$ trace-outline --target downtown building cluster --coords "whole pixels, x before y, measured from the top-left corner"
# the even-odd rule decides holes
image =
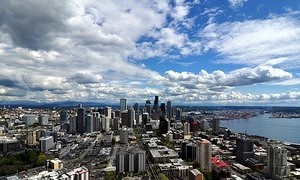
[[[187,112],[178,107],[173,107],[171,101],[164,103],[159,103],[159,97],[155,96],[153,101],[147,99],[143,105],[136,103],[130,106],[125,98],[121,98],[119,106],[114,108],[109,106],[101,107],[85,107],[80,104],[75,108],[53,110],[25,110],[19,109],[9,115],[2,115],[6,119],[4,125],[0,129],[0,151],[4,157],[9,152],[19,153],[26,149],[20,145],[20,138],[27,148],[38,149],[42,154],[59,154],[59,159],[48,159],[46,167],[58,173],[42,171],[37,177],[47,177],[54,176],[58,179],[70,179],[81,176],[87,179],[93,179],[104,176],[103,172],[114,172],[117,179],[125,175],[136,174],[146,176],[151,179],[157,179],[162,174],[171,179],[179,178],[184,180],[201,179],[210,174],[213,179],[260,179],[264,177],[274,179],[283,179],[291,177],[299,177],[289,157],[290,154],[296,155],[297,151],[286,145],[260,137],[252,136],[246,134],[234,133],[230,130],[220,126],[220,111],[197,111]],[[103,165],[107,166],[98,170],[92,169],[96,166]],[[247,112],[247,116],[252,116]]]

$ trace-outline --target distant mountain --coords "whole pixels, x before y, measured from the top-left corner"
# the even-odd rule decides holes
[[[114,106],[119,106],[117,105],[109,104],[93,102],[86,102],[70,101],[52,102],[45,102],[27,101],[6,101],[8,102],[4,102],[0,103],[0,106],[10,107],[13,108],[17,107],[32,108],[69,108],[76,107],[79,105],[77,104],[81,104],[85,107],[95,107]]]

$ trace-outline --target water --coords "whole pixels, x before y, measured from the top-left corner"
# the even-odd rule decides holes
[[[221,120],[220,122],[220,126],[225,127],[232,130],[234,132],[238,132],[243,133],[247,132],[247,134],[263,136],[272,139],[288,142],[300,144],[300,118],[269,118],[271,114],[264,114],[248,119],[226,120]]]

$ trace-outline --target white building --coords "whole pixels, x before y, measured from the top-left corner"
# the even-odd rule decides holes
[[[189,135],[190,133],[190,123],[186,122],[183,124],[183,129],[184,135]]]
[[[145,151],[133,148],[131,148],[127,150],[128,151],[122,150],[117,152],[116,157],[116,171],[117,173],[130,172],[136,172],[145,171],[146,169],[146,155]]]
[[[196,148],[196,161],[203,170],[211,171],[212,165],[211,159],[212,155],[211,148],[212,150],[212,147],[211,142],[205,139],[201,139],[203,140],[197,140],[196,143],[197,147]]]
[[[288,165],[287,164],[287,149],[278,144],[274,144],[276,145],[270,145],[268,149],[268,162],[267,167],[269,175],[272,179],[282,179],[290,174],[290,169]]]
[[[48,136],[46,137],[41,137],[39,140],[39,148],[41,152],[46,152],[52,148],[53,148],[54,144],[54,140],[52,136]]]
[[[36,123],[36,116],[33,114],[26,114],[22,116],[22,121],[26,123],[24,124],[27,126],[34,125],[32,124]]]

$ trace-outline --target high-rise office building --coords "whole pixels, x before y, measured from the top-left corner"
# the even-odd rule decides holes
[[[244,137],[241,137],[236,139],[236,158],[237,162],[242,163],[243,163],[249,158],[254,158],[253,143],[253,141]]]
[[[93,117],[93,131],[100,131],[101,129],[101,121],[100,116],[101,116],[99,112],[94,112],[92,113]]]
[[[107,106],[108,107],[105,107],[104,111],[104,115],[110,119],[113,118],[111,116],[112,112],[112,108]]]
[[[110,130],[110,125],[111,119],[107,117],[105,117],[105,126],[104,130],[107,132],[111,131]]]
[[[40,116],[39,114],[38,121],[39,119],[39,124],[42,125],[48,125],[49,115],[45,114],[41,114]]]
[[[168,119],[161,117],[160,118],[159,126],[159,130],[162,134],[166,134],[170,129],[170,121]]]
[[[165,103],[161,103],[160,108],[161,112],[162,110],[162,114],[165,118],[166,114],[166,107]]]
[[[127,114],[127,121],[126,126],[129,128],[133,128],[135,119],[135,110],[133,108],[129,108]]]
[[[138,125],[141,125],[142,123],[142,114],[136,112],[135,115],[135,119],[136,123],[134,124]]]
[[[185,141],[181,142],[181,158],[187,161],[195,161],[196,159],[197,145],[193,142],[192,142]]]
[[[211,148],[211,142],[205,139],[200,140],[196,141],[197,148],[196,149],[196,161],[199,165],[201,169],[207,171],[211,171],[212,165],[211,159],[212,155]]]
[[[154,105],[153,106],[153,110],[156,111],[159,109],[159,96],[155,96]]]
[[[88,114],[86,117],[86,132],[88,133],[92,133],[94,130],[94,119],[92,114]]]
[[[122,128],[123,126],[127,127],[127,123],[128,117],[127,118],[128,114],[128,110],[125,110],[121,112],[121,124]]]
[[[110,129],[115,130],[119,130],[119,119],[121,118],[118,117],[114,117],[116,118],[113,118],[112,124],[112,128]]]
[[[173,117],[173,111],[171,101],[167,101],[167,105],[166,109],[167,113],[166,111],[167,115],[167,117],[170,121]]]
[[[213,132],[218,133],[219,133],[220,125],[220,121],[219,117],[214,117],[213,120]]]
[[[151,115],[151,101],[150,100],[146,100],[145,109],[145,110],[148,114],[150,118]]]
[[[46,137],[41,137],[39,140],[39,148],[41,152],[47,152],[49,149],[53,148],[54,144],[54,140],[52,136],[48,136]]]
[[[146,111],[146,113],[143,113],[142,116],[142,125],[146,125],[149,121],[149,115]]]
[[[68,118],[68,114],[66,110],[61,110],[60,113],[60,124],[62,125],[66,123],[67,123]]]
[[[78,134],[79,133],[84,133],[85,131],[86,126],[85,121],[85,108],[83,108],[81,104],[80,104],[77,110],[77,121],[76,126]]]
[[[277,179],[284,179],[284,177],[287,177],[290,173],[290,169],[288,165],[287,164],[287,149],[286,149],[282,146],[278,144],[273,144],[268,147],[268,161],[267,166],[269,177],[276,180]]]
[[[69,133],[73,134],[76,133],[77,129],[77,117],[73,116],[72,115],[69,119]]]
[[[189,135],[190,133],[190,123],[186,122],[183,124],[183,134],[185,135]]]
[[[127,110],[127,99],[123,98],[121,98],[120,101],[120,110],[121,112],[125,110]]]

